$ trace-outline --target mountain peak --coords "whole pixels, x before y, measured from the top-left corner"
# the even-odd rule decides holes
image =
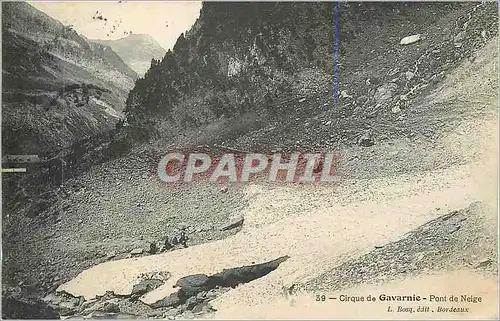
[[[119,39],[117,40],[124,39],[145,39],[153,41],[157,42],[156,41],[151,35],[147,34],[136,34],[132,33],[125,37]]]
[[[148,34],[130,34],[129,36],[114,40],[94,40],[92,41],[110,46],[123,60],[130,67],[140,76],[144,75],[151,65],[151,59],[161,59],[165,55],[166,51],[153,37]]]

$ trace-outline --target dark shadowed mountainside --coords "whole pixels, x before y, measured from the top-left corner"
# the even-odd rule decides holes
[[[475,49],[474,44],[482,43],[481,29],[468,28],[475,31],[466,37],[477,40],[455,45],[453,39],[446,38],[462,31],[457,27],[451,31],[447,23],[452,20],[466,21],[469,12],[476,11],[477,22],[496,14],[495,7],[486,5],[475,8],[473,4],[421,3],[338,3],[338,65],[334,65],[335,23],[335,3],[222,3],[208,2],[203,4],[200,17],[189,31],[179,37],[172,51],[168,51],[162,60],[154,61],[144,78],[137,81],[127,100],[127,120],[132,137],[148,138],[157,137],[172,137],[187,128],[216,127],[224,128],[237,127],[229,139],[276,121],[294,120],[299,113],[304,116],[326,112],[335,113],[332,117],[338,121],[348,122],[385,117],[398,96],[410,92],[413,96],[417,83],[423,79],[417,77],[396,79],[395,75],[402,70],[414,73],[416,64],[419,73],[439,73],[451,68],[457,60]],[[428,39],[409,48],[399,43],[401,38],[419,33]],[[329,96],[333,100],[336,91],[340,100],[334,108],[324,99]],[[449,57],[439,60],[433,58],[440,54],[441,45]],[[496,25],[490,24],[485,34],[490,37]],[[309,95],[322,102],[320,107],[312,104]],[[344,123],[342,129],[359,125]],[[338,79],[334,79],[334,68],[338,70]]]
[[[127,104],[128,121],[133,129],[149,127],[153,133],[160,126],[163,134],[175,129],[206,124],[222,118],[256,112],[266,116],[276,116],[280,110],[269,107],[277,95],[290,93],[302,85],[295,82],[298,72],[308,68],[311,75],[323,84],[328,83],[332,66],[331,62],[334,25],[333,7],[332,3],[204,3],[199,18],[188,32],[179,37],[172,51],[168,51],[163,59],[154,61],[143,79],[139,79],[129,96]]]
[[[2,7],[2,24],[3,40],[2,89],[3,95],[2,100],[2,141],[4,154],[38,154],[49,155],[78,141],[114,129],[124,107],[125,98],[137,76],[110,47],[90,42],[69,27],[64,25],[26,3],[20,2],[3,2]]]

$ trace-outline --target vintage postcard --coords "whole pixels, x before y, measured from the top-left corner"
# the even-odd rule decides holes
[[[499,318],[498,237],[498,115],[499,111],[498,2],[467,2],[327,1],[323,2],[139,1],[1,1],[2,72],[1,99],[2,213],[1,315],[3,319],[287,319],[469,320]]]

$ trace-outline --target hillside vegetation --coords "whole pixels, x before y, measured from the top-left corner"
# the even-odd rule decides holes
[[[132,87],[137,76],[108,46],[93,43],[80,36],[73,30],[23,2],[3,2],[2,7],[3,60],[2,67],[2,87],[3,95],[2,122],[3,154],[41,154],[45,156],[54,155],[59,151],[79,141],[114,129],[116,124],[122,116],[126,95]]]

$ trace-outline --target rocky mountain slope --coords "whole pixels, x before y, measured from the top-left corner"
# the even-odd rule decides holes
[[[330,70],[333,38],[333,5],[326,3],[319,4],[245,3],[204,3],[199,19],[187,33],[180,36],[172,51],[168,52],[162,60],[155,61],[143,79],[138,80],[128,99],[127,105],[128,121],[133,129],[148,128],[153,135],[156,129],[166,136],[180,128],[207,124],[221,118],[252,112],[275,111],[262,104],[269,103],[277,94],[292,92],[294,75],[308,65],[318,69],[318,79],[326,75],[322,68]]]
[[[340,152],[340,181],[335,185],[303,186],[277,186],[273,184],[231,185],[224,189],[212,184],[191,184],[185,189],[162,188],[159,182],[145,173],[140,184],[137,179],[123,182],[110,193],[103,182],[100,188],[99,208],[120,207],[124,213],[141,213],[139,220],[135,216],[122,225],[110,221],[110,211],[103,210],[86,224],[89,231],[81,235],[99,235],[100,241],[88,242],[86,252],[95,256],[96,265],[60,286],[56,294],[47,296],[45,300],[63,314],[75,316],[140,317],[179,319],[212,317],[216,319],[235,317],[247,318],[318,317],[324,318],[375,315],[387,318],[411,317],[410,313],[387,315],[387,302],[375,302],[365,309],[339,301],[317,302],[317,296],[334,297],[344,294],[360,295],[409,292],[424,295],[447,292],[466,293],[484,298],[482,304],[460,303],[471,311],[462,317],[496,318],[498,299],[497,209],[498,119],[498,81],[497,77],[498,39],[493,39],[474,54],[474,61],[463,60],[459,67],[447,74],[436,89],[425,95],[420,103],[408,112],[414,120],[410,128],[425,127],[426,120],[445,122],[431,140],[418,133],[411,137],[395,137],[368,147],[347,144]],[[271,260],[286,255],[291,257],[270,274],[249,283],[206,290],[203,276]],[[187,247],[152,255],[151,241],[164,237],[165,229],[184,228],[190,239]],[[219,240],[217,225],[210,221],[220,215],[219,200],[245,218],[235,234]],[[73,239],[56,234],[52,239],[59,244],[60,254],[75,255],[82,249]],[[94,221],[104,221],[120,234],[107,241],[107,230],[91,233]],[[198,290],[181,301],[174,298],[183,288],[172,286],[183,282]],[[90,179],[96,176],[109,176],[102,166],[87,174],[87,186],[96,186]],[[103,255],[123,240],[124,244],[120,258]],[[124,191],[128,205],[110,200],[120,189]],[[86,215],[92,209],[72,209],[72,216],[88,220]],[[70,197],[80,203],[93,194],[89,190]],[[63,218],[60,229],[72,229],[77,221]],[[235,193],[242,193],[248,205],[235,204]],[[143,186],[144,194],[133,200],[130,191]],[[175,203],[171,208],[161,203],[161,198]],[[437,317],[433,311],[423,311],[428,318]],[[136,224],[142,228],[131,231],[128,224]],[[204,244],[197,243],[200,237],[207,237]],[[112,167],[123,168],[116,159]],[[72,249],[61,249],[70,241]],[[453,318],[452,312],[439,316]],[[435,310],[439,303],[429,303]],[[132,207],[140,199],[140,206]]]
[[[4,2],[2,6],[3,61],[2,68],[3,111],[2,118],[3,154],[51,154],[80,140],[114,129],[116,123],[121,117],[127,92],[131,89],[137,76],[108,46],[93,43],[82,37],[69,27],[62,24],[24,2]]]
[[[209,3],[203,4],[199,19],[187,33],[180,36],[172,51],[168,52],[162,60],[154,63],[143,79],[139,79],[128,97],[126,111],[131,133],[137,137],[147,134],[165,139],[189,128],[209,128],[221,131],[233,131],[228,135],[231,139],[257,128],[273,119],[280,122],[295,119],[297,115],[331,111],[336,122],[347,122],[360,117],[365,122],[375,122],[379,114],[391,114],[391,109],[403,110],[417,91],[431,89],[417,86],[424,76],[432,85],[445,71],[453,66],[456,59],[464,56],[495,33],[496,24],[492,22],[479,29],[474,25],[497,14],[494,5],[476,6],[470,3],[461,5],[438,3],[429,4],[409,3],[342,3],[338,7],[339,39],[338,65],[334,66],[335,9],[332,3],[307,4],[303,3]],[[411,46],[399,45],[403,37],[420,34],[423,38]],[[476,17],[471,23],[466,22],[473,11]],[[338,104],[333,109],[334,95],[338,95]],[[450,19],[458,19],[455,26],[449,25]],[[339,79],[334,80],[334,71],[337,67]],[[447,55],[443,60],[434,59],[441,54]],[[320,107],[310,103],[319,98]],[[365,21],[369,28],[360,25],[357,21]],[[391,107],[401,95],[404,99]],[[346,123],[341,126],[346,129],[351,126]],[[321,97],[332,97],[328,102]],[[319,141],[316,136],[309,140]],[[273,136],[282,139],[280,135]]]
[[[140,76],[142,77],[150,67],[152,59],[159,60],[163,58],[166,52],[156,41],[156,40],[149,35],[145,34],[131,34],[126,37],[115,40],[104,40],[98,39],[92,40],[93,42],[103,44],[110,47],[122,58],[124,62]]]
[[[498,132],[498,67],[497,8],[495,3],[428,3],[340,4],[339,103],[335,101],[332,77],[333,8],[327,3],[256,3],[254,7],[236,3],[206,3],[198,22],[161,61],[156,61],[143,79],[138,80],[127,101],[129,137],[141,137],[140,133],[153,128],[147,136],[162,138],[139,144],[124,156],[93,166],[80,175],[67,178],[63,189],[45,193],[40,201],[34,193],[23,198],[7,194],[11,206],[3,214],[3,279],[7,296],[21,306],[28,304],[53,315],[47,304],[64,316],[183,318],[215,314],[216,318],[296,317],[302,313],[317,312],[323,319],[335,316],[330,305],[298,301],[315,297],[311,292],[290,295],[296,289],[321,292],[328,286],[340,289],[392,276],[408,276],[435,268],[471,266],[477,278],[486,269],[489,274],[498,272],[491,234],[484,234],[479,222],[492,227],[497,210],[485,211],[473,201],[497,204],[495,178],[498,159],[483,165],[483,159],[497,154]],[[165,151],[201,143],[215,143],[250,151],[331,150],[339,156],[336,171],[339,180],[333,185],[308,186],[238,185],[221,186],[204,182],[173,189],[158,181],[155,170]],[[288,254],[290,258],[266,276],[234,288],[219,287],[193,295],[184,302],[169,302],[173,284],[187,276],[213,275],[227,269],[269,261]],[[167,250],[164,242],[181,231],[188,235],[187,248],[179,244]],[[242,217],[239,227],[227,231],[220,228],[235,215]],[[399,44],[402,38],[420,33],[420,40],[409,45]],[[306,42],[308,32],[317,46],[309,57]],[[359,146],[359,137],[369,131],[370,146]],[[381,261],[369,274],[362,268],[375,260]],[[326,69],[313,63],[316,58],[328,64]],[[484,306],[498,302],[498,297],[489,297]],[[278,57],[280,45],[285,63]],[[45,305],[33,299],[45,297]],[[467,291],[481,291],[471,285]],[[229,63],[236,57],[241,64]],[[466,243],[467,251],[459,251]]]

